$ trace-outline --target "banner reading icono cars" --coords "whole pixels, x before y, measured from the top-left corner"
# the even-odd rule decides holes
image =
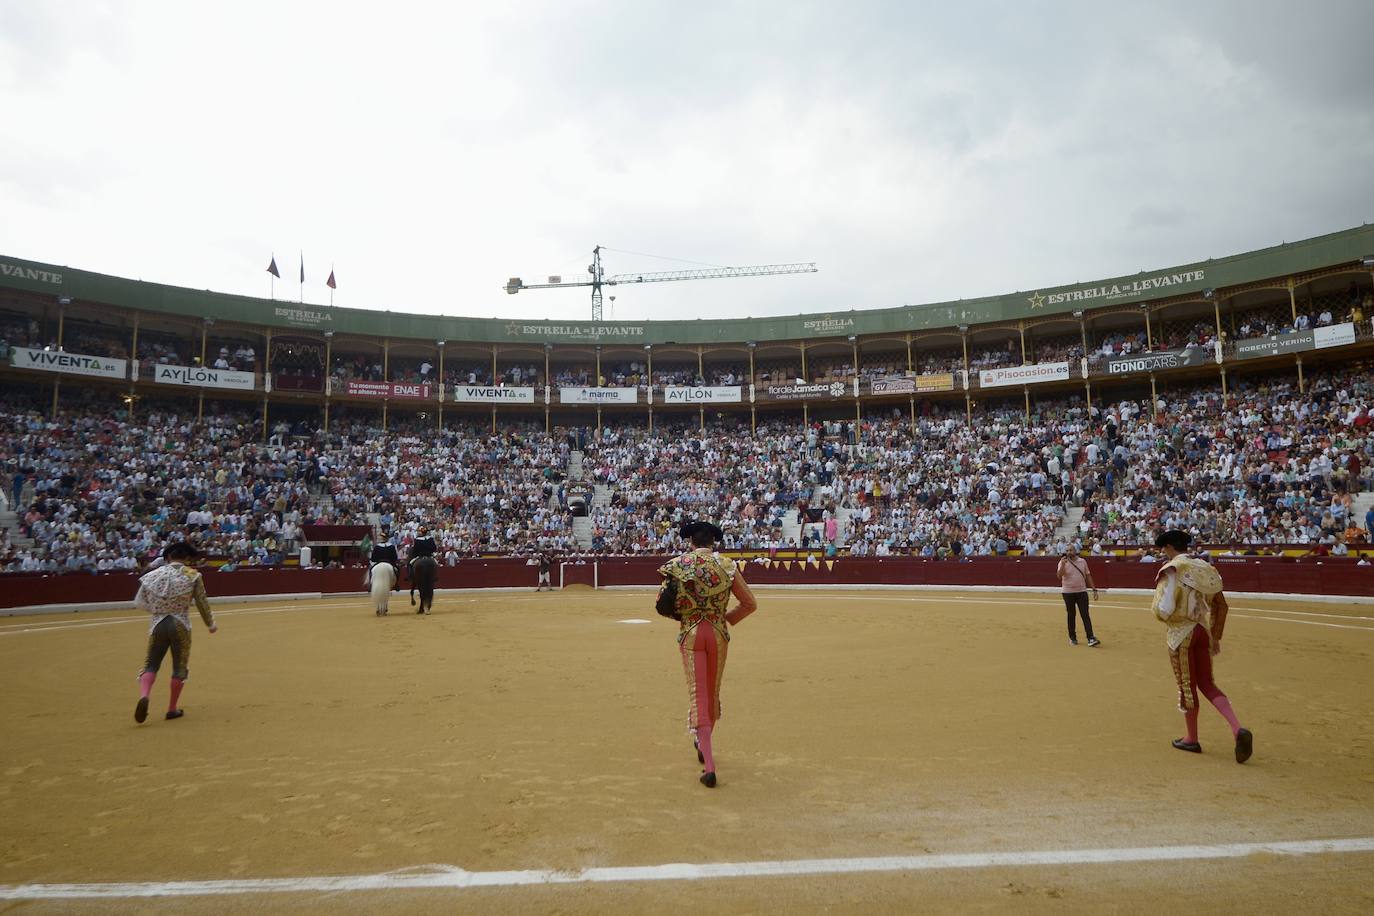
[[[1194,347],[1188,349],[1135,354],[1127,356],[1108,358],[1106,367],[1108,374],[1119,374],[1170,369],[1184,367],[1204,365],[1212,355],[1211,348]]]
[[[638,389],[625,387],[560,387],[559,392],[560,403],[567,404],[630,404],[637,403]]]
[[[664,386],[664,403],[671,404],[700,403],[740,403],[742,399],[742,388],[738,386],[707,386],[697,387],[675,386]]]
[[[123,359],[92,356],[53,350],[38,350],[14,346],[11,350],[11,366],[18,368],[119,379],[128,378],[128,362]]]
[[[1016,385],[1031,384],[1069,379],[1069,362],[1063,362],[1025,365],[983,370],[979,371],[980,388]]]

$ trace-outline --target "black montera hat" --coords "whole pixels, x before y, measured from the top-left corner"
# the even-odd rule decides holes
[[[167,545],[163,552],[163,558],[169,560],[199,558],[203,554],[193,544],[183,541],[178,541]]]
[[[691,540],[699,533],[708,531],[716,542],[723,541],[724,536],[722,531],[718,526],[706,521],[691,521],[683,524],[679,530],[679,535],[684,539]]]
[[[1172,529],[1160,533],[1155,540],[1155,547],[1170,547],[1181,552],[1187,550],[1192,540],[1191,536],[1188,532],[1178,529]]]

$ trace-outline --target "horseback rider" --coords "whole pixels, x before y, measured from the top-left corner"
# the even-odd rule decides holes
[[[370,557],[370,564],[374,565],[381,562],[390,563],[396,573],[395,579],[394,590],[400,591],[400,565],[398,552],[394,540],[389,531],[384,530],[380,540],[372,549]]]
[[[407,565],[407,573],[413,580],[413,562],[420,557],[434,557],[437,552],[437,545],[427,526],[421,525],[409,551]]]

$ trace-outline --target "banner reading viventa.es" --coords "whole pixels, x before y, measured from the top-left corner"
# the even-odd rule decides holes
[[[11,351],[11,365],[16,368],[117,379],[128,378],[128,364],[126,359],[93,356],[55,350],[39,350],[14,346]]]

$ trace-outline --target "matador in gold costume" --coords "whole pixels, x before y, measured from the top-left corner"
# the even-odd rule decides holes
[[[709,522],[694,522],[681,526],[680,535],[693,544],[694,549],[671,560],[658,570],[665,578],[664,591],[675,591],[674,615],[679,621],[678,643],[687,684],[689,703],[688,724],[693,733],[699,762],[705,767],[699,781],[712,789],[716,784],[716,771],[712,743],[713,728],[721,713],[720,691],[730,638],[729,627],[737,624],[758,608],[755,597],[733,561],[715,552],[714,545],[723,538],[721,530]],[[726,611],[731,594],[738,600],[736,608]]]

